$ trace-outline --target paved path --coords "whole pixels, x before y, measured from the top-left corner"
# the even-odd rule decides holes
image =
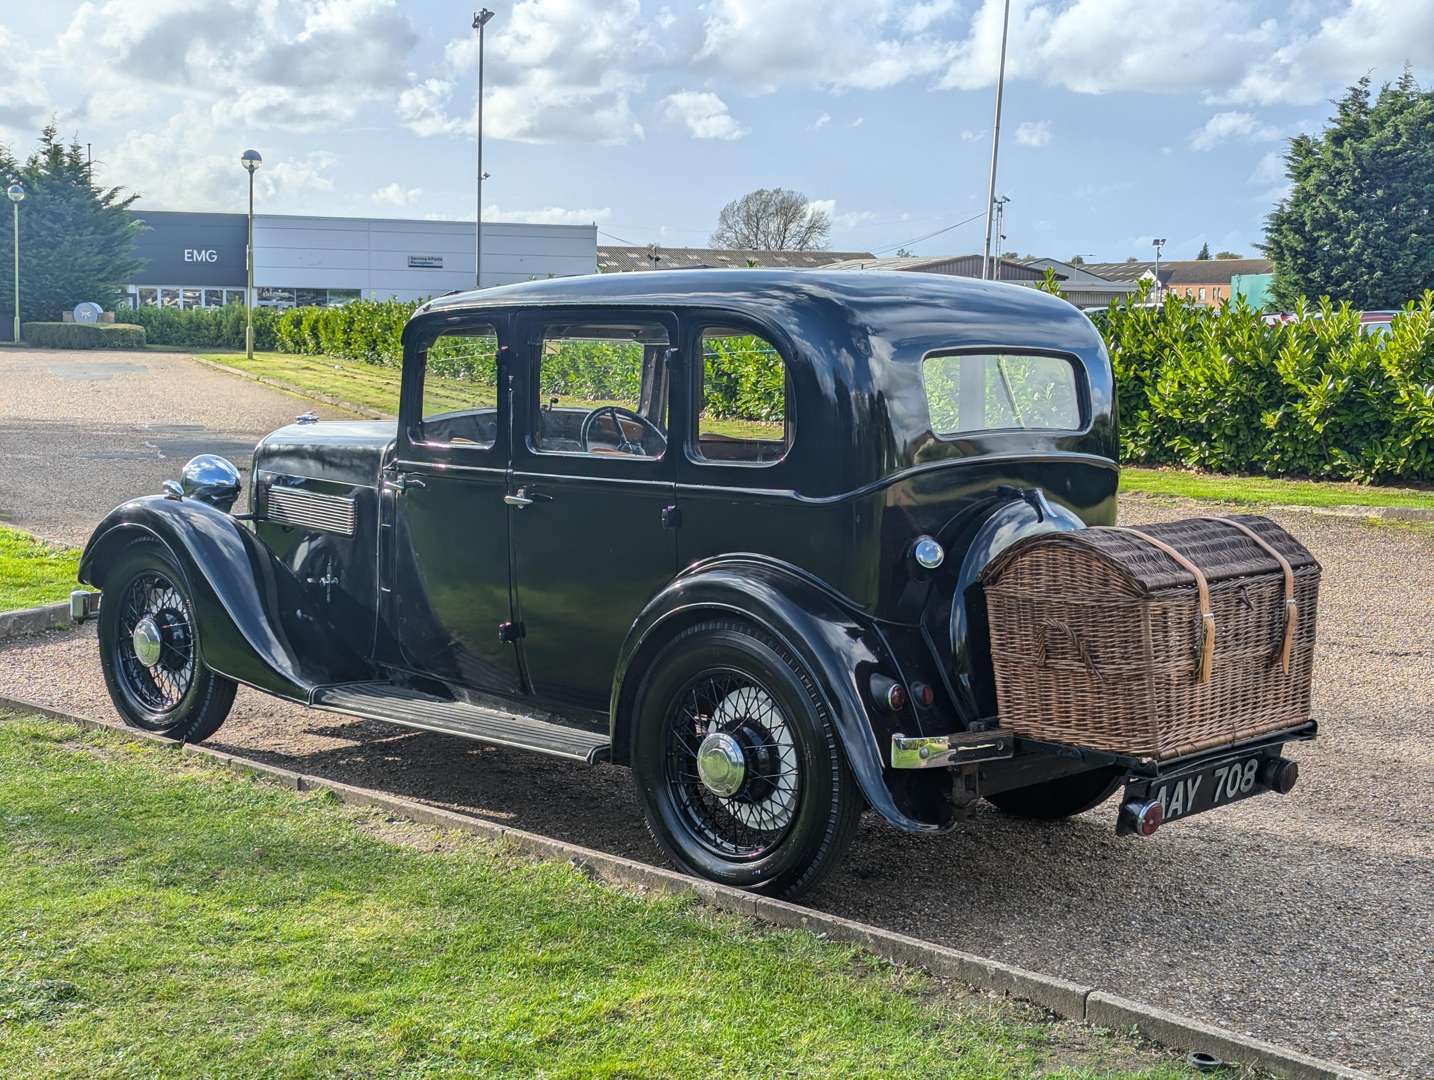
[[[0,350],[0,522],[21,527],[52,540],[81,545],[104,514],[127,498],[158,492],[163,479],[175,478],[186,460],[203,451],[228,457],[246,473],[257,439],[311,408],[328,418],[345,414],[203,366],[177,354],[123,351]]]

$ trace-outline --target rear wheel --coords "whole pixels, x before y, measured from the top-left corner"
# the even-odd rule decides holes
[[[847,767],[826,706],[807,670],[774,639],[742,622],[713,620],[683,631],[653,660],[637,697],[630,760],[649,831],[662,851],[683,870],[725,884],[791,897],[810,889],[837,864],[853,835],[864,803]]]
[[[102,668],[111,699],[125,724],[181,741],[198,742],[212,735],[228,716],[237,684],[203,666],[199,647],[192,599],[183,576],[168,549],[156,540],[144,539],[134,542],[121,552],[106,578],[98,630]]]
[[[1098,806],[1111,796],[1124,780],[1123,771],[1109,769],[1100,769],[1057,778],[1040,783],[987,796],[987,800],[1004,812],[1017,816],[1040,820],[1058,820],[1077,815]]]

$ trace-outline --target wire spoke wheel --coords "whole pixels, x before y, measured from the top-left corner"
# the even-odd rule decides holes
[[[737,860],[760,859],[785,839],[797,815],[801,793],[799,757],[793,724],[770,691],[748,675],[728,668],[702,672],[693,678],[672,698],[665,724],[666,784],[683,825],[700,844],[722,857]]]
[[[115,643],[118,675],[126,691],[147,711],[154,714],[170,713],[182,703],[195,681],[196,661],[192,612],[186,598],[174,581],[161,572],[150,570],[131,578],[120,599],[119,631]]]

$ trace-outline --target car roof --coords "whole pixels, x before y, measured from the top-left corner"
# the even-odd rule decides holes
[[[433,299],[420,307],[416,315],[434,312],[452,313],[518,306],[584,306],[701,307],[741,311],[834,303],[869,317],[868,329],[880,332],[891,320],[926,319],[939,312],[1022,322],[1064,323],[1074,327],[1087,321],[1074,306],[1031,287],[947,275],[893,271],[758,269],[695,269],[633,273],[612,273],[550,279],[455,293]]]

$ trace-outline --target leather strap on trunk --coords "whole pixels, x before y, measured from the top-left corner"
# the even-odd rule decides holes
[[[1192,561],[1171,545],[1143,531],[1127,526],[1111,526],[1116,530],[1132,535],[1161,551],[1192,575],[1196,584],[1201,632],[1198,654],[1197,681],[1207,683],[1211,678],[1216,637],[1216,627],[1211,604],[1208,581],[1200,568]]]
[[[1277,654],[1283,673],[1288,674],[1294,638],[1298,620],[1298,607],[1295,597],[1295,580],[1293,570],[1288,560],[1275,548],[1244,523],[1225,517],[1209,516],[1204,518],[1236,529],[1248,537],[1276,561],[1282,570],[1284,582],[1284,606],[1285,622],[1282,644]]]

